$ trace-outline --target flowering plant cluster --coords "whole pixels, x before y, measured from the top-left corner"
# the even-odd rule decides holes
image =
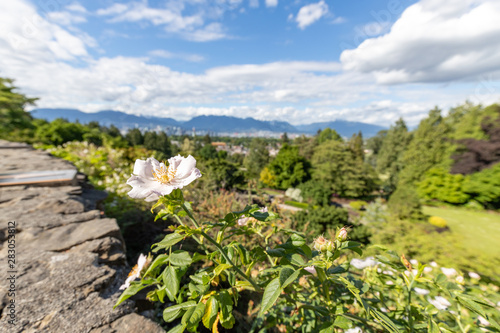
[[[213,332],[218,332],[220,327],[242,331],[318,332],[357,331],[382,332],[468,332],[480,327],[493,331],[500,331],[498,308],[492,288],[483,290],[470,285],[479,277],[452,281],[443,273],[431,275],[433,268],[406,259],[380,246],[384,254],[364,261],[358,259],[348,260],[351,254],[362,255],[361,244],[349,240],[349,230],[341,227],[331,240],[320,235],[310,244],[302,233],[282,228],[277,225],[278,214],[258,205],[247,205],[243,210],[230,212],[216,221],[198,220],[190,203],[185,199],[181,189],[202,176],[193,157],[175,156],[163,164],[152,158],[136,161],[133,176],[126,182],[133,187],[129,193],[131,197],[153,202],[152,211],[156,210],[156,219],[174,217],[178,223],[162,240],[152,246],[152,254],[140,256],[138,263],[122,286],[124,290],[114,307],[144,289],[149,300],[164,303],[163,320],[174,327],[168,332],[198,331],[202,325]],[[251,295],[246,319],[236,318],[235,313],[245,294]],[[197,244],[195,252],[182,249],[189,241]],[[251,249],[240,240],[244,237],[253,239]],[[277,234],[286,235],[283,242],[277,241]]]

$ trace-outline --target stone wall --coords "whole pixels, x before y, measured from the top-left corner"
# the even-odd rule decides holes
[[[125,260],[124,243],[116,220],[104,217],[96,205],[105,195],[86,186],[81,178],[77,186],[22,186],[0,187],[0,332],[107,332],[165,332],[161,327],[149,319],[134,313],[134,301],[127,301],[114,310],[112,308],[120,294],[119,287],[124,281],[130,269]],[[70,163],[53,157],[42,151],[37,151],[26,145],[0,142],[0,173],[66,169],[75,168]],[[9,272],[7,237],[9,220],[16,222],[15,251],[16,259],[14,273]],[[11,274],[15,276],[15,297],[9,297],[10,281]],[[13,298],[15,307],[16,325],[9,324]]]

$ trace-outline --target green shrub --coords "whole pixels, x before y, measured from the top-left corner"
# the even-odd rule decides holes
[[[357,200],[355,201],[351,201],[349,204],[354,210],[359,211],[363,209],[367,206],[367,202],[361,200]]]
[[[420,220],[424,219],[424,216],[419,198],[416,192],[412,188],[407,186],[403,186],[396,189],[389,199],[388,203],[388,207],[391,214],[399,219]]]
[[[447,222],[444,218],[436,216],[430,216],[428,220],[429,223],[439,228],[446,228],[447,226]]]
[[[327,206],[329,205],[333,192],[330,186],[324,182],[319,181],[315,180],[311,180],[301,184],[297,187],[301,190],[301,194],[303,198],[314,205]]]
[[[371,234],[366,226],[350,223],[348,219],[348,213],[346,209],[333,206],[327,206],[329,207],[312,208],[295,213],[292,217],[293,224],[295,231],[303,232],[310,237],[315,237],[322,234],[327,234],[335,231],[336,228],[341,228],[345,226],[351,226],[352,228],[349,232],[349,239],[365,243],[369,243],[369,239]]]

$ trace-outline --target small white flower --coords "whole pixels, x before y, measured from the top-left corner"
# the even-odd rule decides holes
[[[429,290],[416,287],[415,286],[414,291],[419,295],[426,295],[430,293],[430,291]]]
[[[386,308],[382,307],[381,306],[380,310],[385,313],[388,313],[389,312]]]
[[[168,167],[163,163],[161,163],[154,158],[148,158],[146,161],[142,160],[136,160],[132,176],[127,180],[127,184],[134,188],[127,194],[133,198],[141,199],[145,198],[146,201],[156,201],[161,196],[170,194],[175,189],[180,189],[201,177],[201,173],[196,167],[196,160],[190,155],[186,158],[179,155],[168,159]]]
[[[358,269],[363,269],[367,267],[371,267],[377,265],[378,262],[372,257],[368,257],[364,260],[360,259],[352,259],[350,263],[351,265]]]
[[[344,332],[347,333],[361,333],[363,332],[360,327],[353,327],[355,328],[348,329]]]
[[[446,310],[450,305],[451,307],[451,303],[443,297],[439,296],[437,296],[433,299],[428,298],[429,303],[430,303],[435,306],[438,310]]]
[[[247,225],[247,224],[250,219],[250,217],[245,217],[238,219],[238,221],[237,222],[239,226],[243,226]]]
[[[444,272],[442,273],[448,277],[451,277],[457,274],[457,271],[453,268],[449,268],[441,267],[441,271]]]
[[[426,266],[423,271],[423,272],[427,274],[431,272],[432,272],[432,268],[427,266]]]
[[[140,277],[141,273],[145,266],[148,261],[148,259],[146,255],[140,254],[139,258],[137,263],[133,268],[125,282],[125,283],[118,289],[123,290],[129,287],[131,282]]]
[[[388,281],[386,281],[386,285],[394,285],[394,282],[390,280]]]
[[[418,266],[418,261],[415,259],[411,259],[410,262],[412,265],[417,266]]]
[[[474,272],[469,272],[468,274],[470,278],[479,280],[480,278],[481,280],[481,276],[478,274]]]
[[[457,279],[455,279],[458,284],[464,284],[465,281],[463,276],[460,275],[455,278]]]
[[[434,261],[433,261],[429,264],[433,267],[438,267],[438,264]]]

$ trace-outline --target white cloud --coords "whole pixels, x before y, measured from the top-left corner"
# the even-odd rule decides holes
[[[328,5],[322,0],[322,1],[304,6],[300,9],[297,15],[296,20],[300,29],[304,29],[308,26],[312,24],[328,13]]]
[[[229,10],[236,10],[241,4],[243,0],[230,0],[228,1],[220,1],[215,3],[194,1],[195,2],[168,2],[166,8],[154,8],[149,6],[147,1],[139,2],[131,2],[127,4],[115,4],[107,8],[98,10],[96,13],[101,16],[105,16],[109,17],[109,22],[148,22],[156,26],[162,26],[166,32],[174,34],[191,41],[204,42],[230,38],[226,33],[224,28],[220,22],[213,21],[222,18],[225,12]],[[198,6],[194,13],[189,15],[183,14],[189,4]]]
[[[87,11],[80,3],[76,2],[75,2],[71,4],[67,6],[66,5],[66,9],[70,11],[82,13],[87,13]]]
[[[330,23],[335,24],[341,24],[347,22],[347,19],[343,17],[337,17]]]
[[[402,115],[413,126],[436,104],[445,109],[465,100],[465,96],[476,102],[497,101],[500,96],[500,83],[494,76],[484,78],[475,87],[462,83],[447,87],[429,84],[397,85],[391,86],[375,84],[375,74],[344,70],[341,63],[334,61],[281,61],[258,64],[229,65],[212,68],[196,74],[173,70],[165,66],[152,64],[149,60],[151,56],[171,58],[187,57],[187,54],[156,50],[142,57],[95,57],[89,50],[97,45],[92,38],[69,27],[63,27],[37,14],[34,6],[21,0],[0,3],[0,72],[2,76],[15,78],[18,86],[29,96],[41,97],[38,107],[70,107],[88,111],[114,109],[131,113],[162,116],[185,119],[202,114],[216,114],[272,120],[284,120],[296,124],[341,119],[368,122],[387,126]],[[114,12],[126,13],[127,9],[114,8]],[[206,27],[205,23],[199,29]]]
[[[72,13],[70,12],[51,12],[47,14],[48,19],[56,24],[67,25],[67,26],[85,22],[87,21],[85,17],[81,15]]]
[[[278,4],[278,0],[265,0],[266,7],[276,7]]]
[[[365,40],[356,49],[344,51],[340,57],[345,69],[374,74],[378,83],[391,84],[413,82],[446,82],[462,80],[477,80],[478,75],[485,73],[499,73],[500,63],[500,25],[497,20],[500,15],[500,2],[495,0],[467,0],[461,1],[445,0],[422,0],[406,9],[387,34],[379,37]]]
[[[175,53],[165,50],[154,50],[149,52],[149,55],[155,57],[170,59],[182,59],[191,62],[200,62],[204,60],[204,57],[200,55],[194,54],[179,53]]]
[[[258,8],[259,6],[259,0],[249,0],[249,6],[252,8]]]

